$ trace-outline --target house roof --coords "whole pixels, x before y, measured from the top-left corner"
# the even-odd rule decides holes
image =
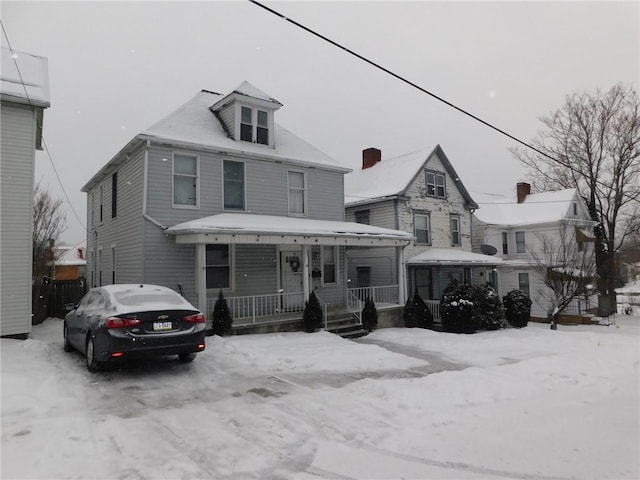
[[[1,49],[0,94],[3,101],[11,101],[16,103],[29,104],[41,107],[50,107],[48,68],[48,62],[47,58],[2,47]]]
[[[346,206],[365,203],[404,194],[416,176],[433,155],[437,155],[451,177],[456,183],[467,204],[472,208],[478,207],[460,180],[455,170],[440,146],[436,146],[420,150],[389,159],[384,159],[369,168],[353,171],[345,176],[345,202]]]
[[[231,240],[231,243],[256,243],[258,237],[265,237],[261,243],[269,243],[269,238],[277,237],[279,243],[284,243],[281,237],[288,237],[293,243],[302,244],[328,244],[318,240],[323,237],[331,239],[331,244],[352,245],[363,245],[363,241],[369,241],[366,245],[377,244],[381,241],[390,241],[394,244],[400,245],[411,241],[414,237],[406,232],[350,222],[318,220],[304,218],[236,213],[223,213],[181,223],[168,228],[167,233],[177,235],[207,235],[207,243],[216,243],[215,238],[219,236],[218,243]],[[188,243],[201,243],[198,241]]]
[[[522,203],[517,203],[515,198],[485,194],[474,194],[480,204],[480,208],[473,214],[481,221],[488,224],[506,226],[515,226],[551,223],[572,217],[572,204],[577,201],[579,210],[579,217],[573,217],[591,223],[584,218],[586,214],[584,204],[577,190],[577,188],[530,194],[528,194]]]
[[[430,248],[406,261],[407,265],[485,265],[489,266],[494,265],[499,265],[503,263],[502,259],[492,256],[474,253],[458,249],[450,248]]]
[[[85,254],[86,248],[86,240],[84,240],[76,246],[60,246],[54,247],[55,257],[54,265],[58,266],[79,266],[86,265],[86,258]]]
[[[274,106],[279,107],[283,105],[277,100],[246,81],[245,81],[237,87],[230,93],[228,95],[224,96],[214,104],[210,107],[214,110],[218,103],[223,103],[229,97],[237,95],[248,97],[253,99],[257,99],[263,101],[274,104]]]
[[[86,192],[104,177],[112,173],[140,143],[148,140],[170,143],[180,147],[215,151],[306,167],[312,166],[343,173],[351,172],[326,154],[278,124],[274,122],[274,147],[243,141],[236,141],[228,136],[217,116],[210,111],[210,107],[227,96],[213,92],[202,90],[179,108],[137,135],[124,147],[97,173],[80,189]],[[272,103],[277,101],[246,82],[238,87],[245,96],[264,96]]]

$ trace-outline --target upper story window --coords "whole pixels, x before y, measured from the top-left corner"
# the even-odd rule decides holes
[[[577,216],[578,214],[577,205],[578,204],[574,202],[573,205],[573,216]]]
[[[99,189],[100,202],[99,209],[99,222],[102,223],[103,221],[104,199],[104,189],[102,185],[101,185]]]
[[[453,246],[457,246],[461,245],[460,220],[460,217],[456,215],[457,216],[451,216],[450,221],[451,219],[451,243]]]
[[[240,140],[267,145],[269,144],[269,124],[267,111],[252,108],[245,106],[241,106],[240,131]]]
[[[295,214],[302,215],[306,213],[305,196],[305,176],[303,172],[288,171],[288,192],[289,214]]]
[[[444,174],[431,171],[426,171],[426,185],[427,195],[440,198],[446,198],[446,178]]]
[[[507,255],[508,253],[508,236],[507,232],[502,232],[502,251],[504,255]]]
[[[223,187],[224,193],[224,209],[233,209],[244,210],[245,206],[245,174],[244,169],[245,167],[243,162],[225,160],[223,163],[223,171],[224,183]]]
[[[354,214],[356,223],[368,225],[370,224],[370,210],[359,210],[361,211],[356,211]]]
[[[523,231],[518,231],[520,232],[515,232],[516,242],[516,253],[525,253],[525,232]]]
[[[197,156],[191,155],[174,153],[173,158],[173,206],[189,206],[193,207],[197,206],[199,184],[198,179],[199,166]]]
[[[430,232],[430,218],[429,214],[421,213],[414,213],[414,231],[416,238],[416,244],[428,245],[431,243]]]
[[[117,181],[118,175],[115,171],[112,176],[111,191],[111,217],[114,218],[117,216],[117,187],[118,183]]]

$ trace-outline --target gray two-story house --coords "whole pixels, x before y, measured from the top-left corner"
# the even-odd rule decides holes
[[[264,322],[279,322],[299,315],[312,290],[324,306],[349,306],[347,248],[364,246],[401,251],[412,239],[411,234],[395,230],[345,222],[343,177],[349,170],[275,122],[280,102],[246,82],[226,95],[203,90],[176,111],[133,138],[82,188],[88,195],[87,275],[91,285],[114,283],[154,283],[174,288],[210,316],[219,291],[226,295],[236,326]]]
[[[407,285],[406,292],[411,295],[415,290],[432,305],[436,305],[445,287],[454,280],[471,283],[474,277],[474,269],[490,269],[502,260],[487,255],[472,253],[471,236],[471,214],[478,206],[473,200],[441,147],[438,146],[383,160],[380,149],[370,148],[363,150],[362,169],[345,175],[345,192],[346,220],[404,231],[415,237],[400,257],[391,249],[368,250],[362,249],[349,249],[349,277],[356,286],[370,288],[397,282],[399,277],[389,276],[389,272],[396,272],[395,264],[406,264]]]

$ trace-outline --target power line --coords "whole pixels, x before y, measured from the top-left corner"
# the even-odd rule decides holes
[[[291,19],[277,11],[255,0],[247,0],[256,5],[307,32],[325,41],[376,68],[428,95],[463,114],[492,129],[518,143],[553,161],[558,162],[558,160],[528,143],[523,141],[503,130],[439,96],[396,73],[392,71],[325,36]]]
[[[15,66],[22,86],[24,90],[26,98],[31,109],[32,115],[34,116],[36,127],[39,131],[43,146],[55,174],[57,180],[63,192],[65,198],[71,210],[81,227],[86,231],[86,227],[80,218],[73,206],[65,189],[50,152],[43,133],[42,128],[37,119],[34,106],[32,103],[25,84],[23,77],[16,59],[17,57],[12,48],[7,32],[1,19],[0,20],[0,24]]]

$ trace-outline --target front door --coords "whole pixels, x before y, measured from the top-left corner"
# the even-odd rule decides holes
[[[282,291],[281,308],[285,311],[298,311],[304,306],[302,254],[300,249],[295,250],[280,250],[280,264],[281,286]]]

